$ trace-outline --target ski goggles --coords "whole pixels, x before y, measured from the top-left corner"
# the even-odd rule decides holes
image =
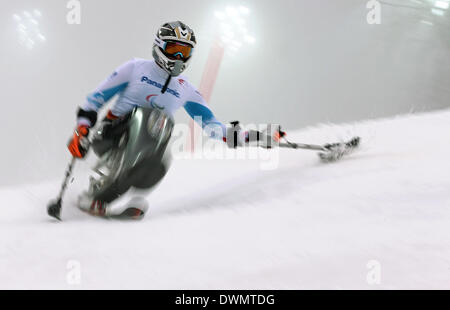
[[[165,42],[157,38],[155,40],[155,44],[156,44],[162,49],[164,53],[168,56],[176,57],[179,56],[183,59],[187,59],[191,56],[192,52],[193,49],[191,45],[185,43],[175,42]]]

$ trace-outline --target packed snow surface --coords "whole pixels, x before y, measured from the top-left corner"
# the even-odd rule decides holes
[[[83,168],[81,163],[75,173],[75,182],[70,185],[63,207],[63,222],[56,222],[46,215],[46,203],[57,194],[60,181],[0,189],[0,289],[133,289],[389,289],[450,288],[450,144],[447,136],[450,131],[450,110],[340,125],[326,124],[289,133],[289,139],[310,144],[342,141],[355,135],[362,136],[362,145],[358,151],[336,163],[322,164],[313,151],[282,149],[262,152],[259,159],[210,160],[206,159],[174,160],[170,172],[157,189],[147,197],[151,211],[142,222],[127,222],[92,217],[75,208],[76,197],[87,183],[79,181]],[[272,156],[272,168],[263,167],[267,156]]]

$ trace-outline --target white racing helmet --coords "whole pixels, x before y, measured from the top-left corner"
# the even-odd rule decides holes
[[[178,76],[187,68],[196,44],[196,38],[192,29],[180,21],[176,21],[174,22],[166,23],[159,28],[155,38],[152,54],[156,62],[171,76]]]

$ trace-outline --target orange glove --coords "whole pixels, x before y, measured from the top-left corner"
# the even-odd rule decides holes
[[[280,142],[281,139],[287,135],[286,132],[281,131],[281,128],[280,128],[274,133],[273,138],[273,140],[277,142]]]
[[[89,127],[85,125],[79,125],[76,129],[71,140],[70,141],[68,145],[68,148],[73,157],[80,158],[84,158],[88,150],[89,145],[88,144],[87,137],[89,133]]]

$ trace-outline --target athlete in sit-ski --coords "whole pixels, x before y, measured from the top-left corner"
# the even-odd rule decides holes
[[[108,113],[106,117],[102,122],[110,122],[125,117],[136,107],[150,107],[160,110],[171,119],[179,108],[183,107],[192,118],[201,117],[201,127],[216,125],[221,127],[221,134],[217,135],[217,129],[214,138],[226,140],[226,126],[217,120],[200,93],[196,89],[193,85],[189,83],[186,77],[180,75],[187,67],[192,56],[196,43],[196,39],[193,30],[181,22],[177,21],[164,24],[158,31],[153,46],[153,60],[135,59],[129,61],[117,68],[114,73],[101,83],[95,91],[89,95],[83,106],[79,108],[77,116],[77,127],[68,147],[72,155],[77,158],[82,158],[87,154],[88,147],[86,142],[89,131],[97,122],[97,113],[113,96],[118,95],[118,99]],[[241,145],[245,139],[244,135],[239,134],[234,146]]]

